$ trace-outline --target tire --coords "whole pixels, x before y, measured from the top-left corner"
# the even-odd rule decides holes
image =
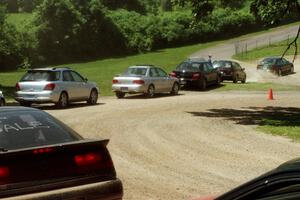
[[[219,76],[218,76],[216,81],[216,85],[220,85],[221,81],[221,77]]]
[[[59,100],[56,104],[57,107],[63,109],[67,107],[69,103],[68,96],[66,92],[62,92],[60,96]]]
[[[292,75],[294,72],[294,67],[291,67],[290,72]]]
[[[178,83],[176,81],[173,85],[171,92],[172,95],[178,95],[178,93],[180,89],[180,87]]]
[[[207,82],[206,79],[202,79],[201,83],[200,88],[202,91],[206,90],[207,86]]]
[[[146,96],[149,98],[150,98],[154,97],[155,93],[155,89],[154,85],[149,85],[148,89],[147,90]]]
[[[246,81],[246,75],[243,80],[240,82],[244,84]]]
[[[89,98],[87,102],[89,103],[87,104],[93,105],[97,104],[98,96],[98,91],[96,89],[92,89],[92,90],[90,94]]]
[[[282,76],[282,72],[279,68],[278,72],[278,76]]]
[[[31,107],[31,104],[33,103],[29,102],[21,101],[23,102],[19,102],[20,105],[26,107]]]
[[[118,91],[114,94],[116,94],[116,97],[120,99],[120,98],[124,98],[125,94],[126,93]]]
[[[233,78],[233,83],[237,83],[237,77],[235,75]]]
[[[3,106],[5,106],[5,101],[2,99],[0,99],[0,107]]]

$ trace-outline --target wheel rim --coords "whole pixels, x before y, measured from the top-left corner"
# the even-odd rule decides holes
[[[97,102],[98,97],[98,93],[97,92],[93,90],[91,96],[91,102],[92,104],[96,104]]]
[[[149,96],[152,97],[154,96],[154,88],[151,84],[151,86],[149,86],[148,91]]]
[[[61,105],[62,107],[66,107],[68,103],[68,99],[66,94],[64,92],[61,96]]]
[[[174,94],[178,94],[179,88],[178,84],[175,83],[173,87],[173,92]]]

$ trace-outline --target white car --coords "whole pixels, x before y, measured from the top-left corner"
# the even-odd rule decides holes
[[[118,98],[123,98],[126,93],[144,93],[148,97],[153,97],[157,93],[168,92],[174,95],[177,95],[180,88],[179,80],[177,78],[169,76],[165,71],[160,68],[154,66],[148,65],[144,65],[140,66],[131,66],[122,74],[113,78],[112,90],[113,90]]]
[[[0,92],[0,106],[4,106],[6,102],[5,101],[4,95],[3,94],[1,90]]]

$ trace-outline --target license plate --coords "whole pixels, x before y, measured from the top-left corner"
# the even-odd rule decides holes
[[[128,91],[128,87],[121,87],[121,89],[120,87],[121,91]]]
[[[26,95],[26,98],[35,98],[35,95]]]

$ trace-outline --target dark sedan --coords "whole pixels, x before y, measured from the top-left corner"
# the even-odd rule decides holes
[[[236,83],[239,81],[241,81],[243,83],[247,82],[246,81],[246,76],[245,69],[241,67],[239,63],[233,61],[227,60],[219,60],[213,62],[213,67],[219,70],[221,74],[222,80],[230,80],[234,82],[232,83]]]
[[[188,59],[177,66],[177,67],[170,75],[174,77],[176,77],[180,80],[180,84],[184,86],[195,86],[203,90],[205,90],[206,89],[208,85],[216,84],[220,84],[221,80],[220,74],[218,70],[214,69],[212,65],[207,61],[199,59]]]
[[[278,57],[268,57],[264,59],[257,65],[257,70],[264,70],[269,71],[279,76],[281,76],[285,74],[289,74],[294,72],[294,67],[293,63],[290,62],[284,58]]]
[[[258,177],[253,180],[238,187],[216,198],[211,197],[200,198],[196,200],[259,200],[300,200],[300,158],[292,160],[281,165],[275,169],[265,174]]]
[[[33,108],[15,107],[2,107],[0,110],[0,198],[30,200],[77,200],[81,199],[88,200],[94,199],[101,200],[121,200],[123,195],[122,182],[117,178],[113,163],[107,148],[108,140],[90,140],[84,139],[74,131],[62,123],[45,112]]]

